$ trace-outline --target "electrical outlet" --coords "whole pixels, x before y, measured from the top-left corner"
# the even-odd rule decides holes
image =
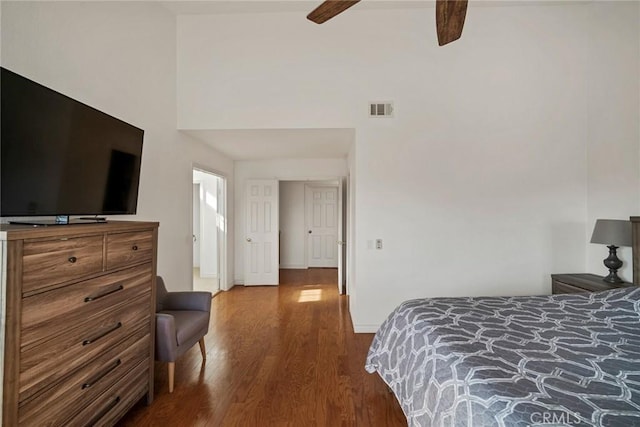
[[[380,250],[381,248],[382,250],[382,239],[376,239],[376,249]]]

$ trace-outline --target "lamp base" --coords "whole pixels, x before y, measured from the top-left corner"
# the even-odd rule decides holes
[[[608,268],[609,274],[602,280],[609,283],[621,283],[625,282],[617,276],[617,270],[622,267],[623,263],[617,256],[617,251],[618,247],[614,245],[609,245],[611,246],[607,246],[609,250],[609,255],[604,261],[604,265]]]
[[[610,272],[607,276],[603,278],[603,281],[614,284],[624,283],[624,282],[617,274],[617,272],[613,272],[613,273]]]

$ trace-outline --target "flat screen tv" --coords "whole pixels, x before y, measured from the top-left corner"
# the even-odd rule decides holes
[[[136,214],[144,130],[138,128],[8,70],[0,67],[1,128],[0,151],[0,216],[7,217],[90,215]]]

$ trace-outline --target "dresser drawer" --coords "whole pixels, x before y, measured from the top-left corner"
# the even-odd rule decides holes
[[[145,362],[138,365],[113,386],[95,400],[81,412],[72,419],[65,425],[68,427],[111,426],[148,391],[148,378],[149,364]]]
[[[28,293],[48,286],[98,273],[103,270],[103,236],[90,236],[86,237],[69,238],[41,241],[25,241],[23,248],[23,293]]]
[[[149,331],[142,329],[131,336],[57,384],[40,394],[33,397],[21,405],[19,411],[19,425],[32,425],[65,426],[67,420],[72,417],[84,407],[90,404],[129,371],[144,361],[148,361],[149,355]]]
[[[69,325],[75,325],[100,316],[142,295],[151,291],[152,268],[151,263],[142,265],[108,275],[70,285],[34,295],[23,299],[22,306],[22,332],[21,347],[30,346],[40,340],[50,339],[65,332]]]
[[[552,283],[552,294],[559,294],[578,293],[591,292],[585,289],[574,286],[561,282],[554,280]]]
[[[21,361],[19,383],[19,401],[21,402],[53,383],[64,377],[79,367],[88,363],[104,352],[112,348],[135,331],[144,327],[149,327],[150,315],[150,298],[148,294],[140,298],[130,301],[128,305],[121,306],[112,312],[78,325],[53,339],[42,342],[30,347],[21,348]]]
[[[134,232],[111,234],[107,234],[107,244],[106,259],[107,269],[112,269],[137,263],[151,260],[153,256],[153,234],[150,230],[149,231]]]

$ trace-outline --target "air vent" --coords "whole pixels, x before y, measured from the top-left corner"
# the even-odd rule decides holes
[[[393,102],[383,101],[385,102],[373,102],[369,103],[369,117],[393,117]]]

